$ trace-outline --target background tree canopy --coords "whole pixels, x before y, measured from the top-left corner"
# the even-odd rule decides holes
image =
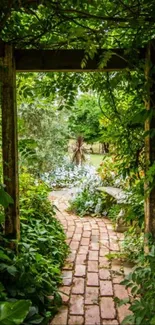
[[[23,0],[19,1],[15,0],[2,0],[0,6],[0,35],[3,40],[10,41],[19,47],[68,48],[85,48],[86,53],[93,55],[97,48],[107,48],[124,47],[132,49],[142,46],[147,42],[154,37],[155,18],[154,9],[154,1],[144,0],[119,0],[109,1],[93,0],[89,1],[79,0],[71,1],[35,0]]]

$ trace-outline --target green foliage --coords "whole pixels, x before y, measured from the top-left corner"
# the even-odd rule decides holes
[[[0,205],[1,205],[5,208],[7,208],[9,204],[12,204],[13,202],[13,200],[10,196],[4,189],[5,188],[1,185],[3,184],[0,184]]]
[[[60,111],[50,103],[51,98],[44,98],[38,97],[32,102],[32,95],[25,98],[23,98],[23,94],[19,96],[21,101],[22,99],[22,104],[19,105],[18,113],[19,119],[18,118],[19,130],[19,149],[20,165],[21,171],[24,165],[29,169],[30,172],[36,175],[40,175],[44,172],[46,172],[52,169],[60,163],[67,149],[68,133],[66,116],[64,112]],[[31,78],[31,82],[33,87],[33,93],[37,95],[37,86],[34,82],[35,82],[35,75],[34,78]],[[28,78],[25,77],[25,82]],[[21,81],[19,78],[19,85]]]
[[[57,49],[62,48],[85,48],[85,59],[87,62],[87,56],[94,56],[97,48],[108,47],[106,48],[124,47],[128,50],[130,48],[137,48],[141,47],[154,37],[154,2],[146,0],[132,2],[132,0],[124,1],[114,0],[113,2],[97,0],[93,2],[78,0],[69,0],[66,5],[65,1],[58,3],[54,1],[45,1],[40,5],[36,2],[30,2],[26,0],[21,4],[14,0],[10,3],[2,0],[0,6],[0,37],[10,42],[11,41],[22,48],[27,46],[53,48]],[[101,62],[106,62],[108,56],[101,58]]]
[[[122,208],[122,205],[120,204],[114,203],[110,208],[108,212],[108,216],[115,224],[118,218],[118,216]]]
[[[115,157],[110,154],[110,155],[106,156],[108,155],[103,156],[103,159],[98,169],[98,172],[105,186],[108,185],[106,186],[111,185],[109,186],[115,185],[117,176],[119,178],[120,178],[118,174],[118,167],[116,162],[115,161]],[[119,183],[118,185],[120,185],[120,180]]]
[[[144,179],[142,179],[140,180],[135,182],[135,183],[130,190],[127,190],[127,202],[126,217],[127,221],[129,221],[134,224],[137,223],[137,226],[141,228],[143,231],[144,225]]]
[[[137,325],[148,324],[153,325],[155,320],[154,316],[155,294],[155,246],[153,245],[150,252],[146,257],[143,265],[139,266],[131,273],[129,275],[122,283],[131,289],[131,294],[136,298],[131,301],[131,305],[129,309],[133,312],[133,315],[128,316],[123,322],[123,324],[133,324]]]
[[[0,303],[0,321],[1,325],[20,325],[23,321],[28,313],[31,305],[31,302],[29,301],[23,300],[19,300],[15,302],[6,302]]]
[[[100,109],[98,105],[96,96],[92,93],[88,94],[84,94],[82,95],[76,100],[73,108],[69,118],[69,128],[73,137],[76,137],[80,135],[82,136],[85,142],[89,143],[93,143],[97,141],[99,141],[101,134],[101,129],[99,121],[101,113]]]
[[[101,193],[98,191],[98,187],[101,186],[102,182],[100,178],[90,167],[86,167],[88,168],[88,172],[81,180],[78,185],[78,190],[73,198],[70,202],[70,206],[69,210],[73,211],[79,215],[81,216],[88,215],[96,216],[99,215],[107,215],[109,207],[111,206],[113,200],[105,194]]]
[[[76,213],[81,216],[87,215],[91,215],[95,216],[102,213],[102,211],[104,204],[102,199],[98,192],[93,193],[95,194],[90,193],[89,189],[85,189],[80,193],[71,201],[69,210],[70,210]]]
[[[5,218],[4,212],[4,208],[6,208],[10,205],[8,204],[13,204],[13,200],[9,194],[5,191],[5,188],[3,184],[0,184],[0,224],[2,224],[4,222]]]
[[[123,242],[122,243],[121,248],[121,252],[120,256],[132,262],[137,264],[142,262],[144,259],[144,233],[139,230],[139,233],[136,229],[135,231],[135,227],[130,227],[126,233],[125,232],[125,237]]]
[[[25,320],[17,323],[25,325],[36,324],[47,324],[49,320],[56,311],[61,302],[57,287],[61,282],[61,269],[64,260],[68,252],[68,248],[65,242],[65,236],[61,225],[54,216],[54,208],[47,198],[49,190],[47,186],[42,182],[37,182],[28,173],[24,173],[20,179],[20,183],[21,197],[20,202],[21,224],[21,239],[18,246],[19,252],[17,256],[8,246],[9,242],[1,234],[0,269],[0,279],[1,283],[0,292],[0,301],[13,299],[18,302],[22,299],[24,301],[28,299],[32,304]],[[25,303],[25,311],[27,310]],[[11,323],[9,325],[15,325]]]

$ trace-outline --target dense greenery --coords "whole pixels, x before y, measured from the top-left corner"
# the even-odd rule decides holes
[[[21,224],[21,239],[18,245],[18,255],[13,252],[10,246],[11,243],[1,234],[0,269],[0,300],[4,303],[0,303],[1,309],[3,305],[7,308],[5,316],[9,318],[4,321],[4,325],[8,324],[14,325],[21,324],[27,325],[34,324],[47,324],[49,319],[53,316],[61,302],[57,287],[61,282],[61,269],[64,260],[67,255],[68,249],[65,243],[65,237],[61,225],[54,216],[55,212],[47,198],[49,190],[48,186],[41,182],[36,183],[33,177],[27,173],[23,173],[20,178],[21,195],[20,200]],[[9,322],[10,313],[7,305],[11,300],[19,302],[23,311],[20,318],[19,309],[16,310],[17,319],[11,318],[10,323]],[[22,299],[27,299],[27,302]]]
[[[76,100],[68,121],[69,125],[69,128],[71,132],[71,136],[75,137],[82,136],[85,142],[89,143],[93,143],[99,141],[101,136],[101,132],[100,119],[101,113],[102,113],[98,104],[96,96],[92,92],[92,94],[87,93],[80,96]]]
[[[130,277],[126,284],[132,287],[133,293],[137,293],[141,296],[131,302],[131,308],[134,314],[127,322],[133,324],[139,325],[145,322],[151,325],[155,324],[154,315],[154,296],[155,292],[154,265],[154,244],[150,242],[150,253],[145,259],[143,250],[144,232],[144,211],[143,207],[144,195],[143,189],[145,177],[144,142],[146,134],[143,129],[143,125],[147,118],[152,119],[152,101],[150,113],[145,112],[143,103],[148,94],[145,86],[144,71],[144,60],[139,60],[139,48],[144,47],[154,38],[155,22],[155,8],[153,0],[103,0],[95,0],[91,1],[81,0],[58,1],[52,0],[24,0],[20,1],[0,0],[0,38],[20,48],[67,49],[84,49],[85,53],[80,66],[85,67],[89,58],[93,58],[98,49],[108,49],[105,55],[100,57],[99,67],[106,67],[108,61],[116,48],[124,48],[130,69],[126,69],[122,72],[92,73],[87,74],[69,73],[55,73],[22,74],[17,75],[20,173],[27,169],[30,174],[21,176],[21,190],[20,194],[21,214],[21,240],[18,246],[19,255],[15,253],[11,248],[4,235],[1,235],[1,287],[0,322],[4,325],[32,324],[47,323],[50,316],[54,313],[56,305],[59,300],[56,287],[60,280],[60,266],[67,251],[64,235],[60,225],[53,217],[54,212],[47,199],[47,188],[40,182],[39,177],[46,178],[46,172],[53,177],[56,185],[61,185],[61,178],[54,179],[53,172],[55,167],[62,167],[63,157],[67,150],[67,144],[68,138],[78,136],[80,131],[87,142],[92,143],[95,139],[108,146],[109,156],[103,162],[98,171],[104,184],[121,186],[127,192],[128,200],[126,208],[126,222],[135,226],[126,235],[123,254],[128,252],[128,258],[139,261],[140,265]],[[99,183],[95,183],[93,178],[89,184],[86,179],[87,184],[83,182],[82,189],[72,204],[75,210],[82,215],[90,213],[102,215],[106,205],[106,211],[113,220],[122,207],[117,204],[109,203],[107,197],[102,198],[101,193],[95,190]],[[3,185],[0,189],[0,203],[5,207],[11,203],[11,198],[5,194]],[[151,189],[154,185],[155,171],[154,163],[146,174]],[[18,318],[10,319],[10,306],[18,313]],[[53,295],[55,299],[49,304],[48,295]],[[63,182],[68,185],[67,179],[65,175]],[[3,210],[0,221],[4,221]],[[154,129],[151,134],[154,138]],[[12,298],[18,301],[12,302]],[[23,287],[23,278],[25,282]]]
[[[1,38],[8,40],[21,47],[28,46],[36,46],[57,48],[68,47],[85,48],[88,54],[90,50],[95,53],[96,47],[115,47],[126,46],[134,49],[142,45],[154,36],[154,26],[155,22],[154,13],[154,2],[146,0],[138,1],[131,0],[127,1],[114,0],[113,2],[107,1],[96,0],[89,2],[85,0],[77,0],[61,1],[47,0],[38,2],[25,0],[21,2],[16,1],[2,0],[0,8],[1,10],[0,22]]]
[[[46,94],[44,94],[44,88],[39,86],[40,75],[30,74],[23,75],[19,75],[17,79],[18,103],[18,118],[19,140],[19,151],[20,167],[26,166],[31,173],[39,175],[50,170],[59,164],[60,164],[66,151],[68,139],[67,116],[64,111],[58,111],[57,105],[52,102],[53,97],[51,93],[46,99]]]

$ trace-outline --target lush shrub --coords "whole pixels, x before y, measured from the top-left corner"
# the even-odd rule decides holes
[[[98,172],[102,180],[104,185],[107,186],[112,186],[119,187],[123,185],[124,183],[124,181],[121,174],[119,173],[118,164],[115,160],[115,157],[110,155],[111,156],[106,156],[108,155],[104,156],[103,155],[103,160],[98,169]]]
[[[121,245],[121,255],[126,259],[132,262],[137,264],[142,262],[144,259],[144,234],[143,232],[139,232],[139,234],[137,230],[135,230],[135,227],[130,227],[126,233],[125,232],[125,236],[124,240]]]
[[[128,207],[127,212],[127,220],[138,224],[136,225],[142,228],[143,228],[144,222],[144,182],[143,180],[139,180],[132,186],[130,190],[127,191],[127,203]]]
[[[20,209],[21,213],[21,239],[19,243],[19,254],[17,255],[10,249],[8,247],[8,243],[5,238],[1,236],[1,251],[0,258],[1,262],[0,266],[1,296],[1,300],[20,299],[28,299],[31,303],[30,311],[25,320],[22,324],[28,325],[33,324],[47,324],[49,319],[56,312],[57,308],[61,301],[57,287],[61,282],[61,267],[68,252],[68,248],[65,242],[65,236],[62,228],[60,224],[54,217],[54,210],[47,198],[48,192],[48,187],[42,182],[36,183],[30,175],[25,173],[25,174],[21,176],[20,184],[21,190]],[[49,296],[53,297],[50,300]]]
[[[151,250],[149,254],[145,258],[144,263],[140,266],[139,266],[131,273],[128,276],[122,283],[131,289],[131,293],[134,297],[131,302],[130,310],[133,312],[133,315],[127,316],[123,323],[124,324],[131,324],[140,325],[147,324],[154,325],[155,323],[155,266],[155,246],[153,245]],[[123,304],[123,301],[119,303]]]
[[[86,176],[77,183],[78,185],[78,190],[73,198],[70,202],[70,210],[73,211],[79,215],[82,216],[89,214],[94,215],[107,215],[107,203],[109,202],[107,199],[107,195],[102,193],[98,191],[98,187],[102,186],[102,181],[95,171],[95,169],[89,169],[88,168]]]
[[[95,173],[95,167],[87,165],[78,165],[78,166],[72,163],[67,159],[65,159],[63,164],[61,165],[63,166],[58,167],[54,170],[48,173],[45,173],[42,177],[42,178],[50,187],[59,188],[77,186],[89,175]]]

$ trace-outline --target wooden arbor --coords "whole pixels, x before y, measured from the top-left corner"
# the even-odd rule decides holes
[[[18,50],[14,49],[11,45],[1,42],[0,43],[0,71],[2,115],[2,132],[3,162],[4,182],[6,185],[6,190],[12,197],[15,203],[9,207],[6,212],[5,231],[10,238],[19,238],[19,201],[18,178],[18,160],[17,137],[17,119],[16,96],[16,85],[15,81],[16,75],[16,71],[25,72],[31,71],[35,72],[42,71],[61,71],[68,72],[115,71],[122,70],[129,67],[127,55],[126,57],[123,50],[114,50],[112,55],[107,64],[107,66],[102,69],[98,67],[101,55],[103,56],[106,51],[102,50],[97,53],[93,59],[89,59],[84,69],[81,68],[81,62],[84,56],[84,50]],[[155,238],[155,189],[153,189],[145,201],[145,228],[146,232],[152,232]],[[146,139],[146,160],[151,163],[155,161],[155,141],[148,135]],[[149,51],[142,49],[139,53],[139,58],[142,59],[146,58],[150,61],[153,51],[151,46],[149,46]],[[146,104],[147,109],[153,108],[155,111],[154,102],[154,97],[152,93]],[[155,114],[151,121],[146,121],[146,130],[154,129],[155,125]],[[147,63],[146,74],[148,81],[150,69],[149,63]],[[152,55],[152,63],[154,60]]]

